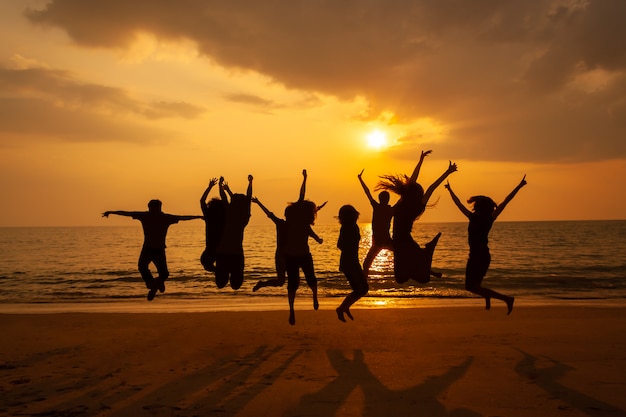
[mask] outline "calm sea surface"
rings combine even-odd
[[[147,304],[145,287],[137,269],[137,261],[143,238],[140,222],[129,221],[129,226],[0,228],[0,311],[16,304],[58,305],[69,303],[88,303],[102,305],[108,303],[131,302]],[[517,303],[527,300],[558,302],[594,300],[626,305],[626,221],[561,221],[557,222],[496,222],[490,235],[492,263],[483,285],[516,297]],[[216,288],[213,275],[204,271],[198,260],[204,247],[204,223],[199,220],[170,226],[167,252],[170,275],[167,291],[150,304],[195,302],[206,305],[239,305],[271,303],[286,304],[286,288],[265,288],[253,293],[252,287],[260,279],[274,277],[275,229],[273,225],[247,226],[244,243],[247,274],[243,287],[237,291]],[[464,290],[464,270],[468,252],[466,223],[417,223],[413,234],[418,242],[427,242],[438,232],[443,232],[434,256],[433,269],[443,273],[443,278],[435,278],[427,285],[399,285],[394,281],[392,253],[383,250],[375,262],[370,277],[370,294],[359,305],[394,303],[416,306],[434,300],[479,300]],[[337,304],[351,289],[338,269],[339,252],[336,246],[339,224],[313,226],[325,242],[320,245],[310,240],[321,296],[327,303]],[[361,224],[361,260],[370,244],[370,224]],[[297,300],[309,300],[310,293],[303,279]]]

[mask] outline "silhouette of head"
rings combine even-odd
[[[345,224],[356,223],[358,219],[360,213],[351,205],[343,205],[339,210],[338,219],[341,224]]]
[[[224,201],[220,198],[215,197],[210,200],[207,205],[207,215],[213,219],[220,219],[224,217],[226,205]]]
[[[228,207],[228,214],[229,218],[236,218],[243,222],[247,225],[250,215],[250,199],[244,194],[237,193],[232,195],[231,201]]]
[[[160,213],[162,210],[162,203],[161,201],[157,199],[152,199],[154,200],[150,200],[148,204],[148,208],[149,212],[158,213]]]
[[[491,213],[496,209],[497,205],[490,197],[479,195],[481,196],[473,196],[468,199],[468,203],[473,204],[473,209],[475,213],[480,214]]]
[[[315,203],[311,201],[307,200],[300,200],[294,203],[290,203],[285,210],[285,217],[287,221],[297,223],[308,224],[313,225],[315,221],[317,212],[317,207]]]
[[[390,195],[388,191],[381,191],[378,196],[380,204],[386,204],[384,205],[388,204],[390,199]]]

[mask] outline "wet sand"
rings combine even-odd
[[[422,416],[435,417],[510,416],[626,416],[626,308],[581,306],[519,306],[507,317],[504,306],[495,302],[490,312],[478,306],[418,308],[354,309],[354,322],[341,323],[332,309],[297,311],[297,325],[289,327],[287,311],[110,313],[0,314],[0,415],[125,416]]]

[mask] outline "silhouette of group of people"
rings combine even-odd
[[[164,214],[160,200],[150,200],[147,211],[105,211],[102,216],[107,217],[111,214],[131,217],[141,222],[144,234],[144,243],[139,257],[138,268],[148,290],[147,300],[152,301],[158,292],[165,292],[165,282],[169,276],[165,252],[165,240],[169,226],[183,220],[204,219],[206,242],[200,261],[206,271],[214,273],[217,288],[224,288],[229,284],[234,291],[240,288],[244,278],[245,260],[243,246],[244,232],[251,215],[251,203],[257,204],[276,226],[275,278],[257,282],[253,288],[254,292],[268,286],[283,287],[286,280],[289,305],[289,324],[295,325],[294,301],[300,284],[300,269],[312,293],[314,310],[319,308],[317,285],[313,260],[308,243],[310,237],[320,244],[324,242],[312,229],[318,212],[326,203],[319,205],[305,198],[308,171],[302,170],[303,179],[298,200],[288,204],[284,211],[284,219],[277,216],[252,195],[253,176],[249,174],[246,194],[233,193],[223,177],[211,179],[200,199],[202,216]],[[339,209],[338,218],[340,229],[337,246],[340,251],[339,271],[343,272],[352,290],[335,310],[339,320],[354,319],[349,308],[369,291],[368,281],[371,264],[382,249],[393,251],[395,281],[401,284],[411,280],[421,283],[428,283],[432,276],[441,278],[441,274],[431,269],[433,254],[441,234],[440,232],[422,247],[412,236],[413,225],[425,210],[433,193],[458,167],[450,161],[448,168],[425,190],[417,181],[424,160],[432,151],[422,151],[419,161],[411,175],[382,175],[376,189],[381,191],[375,201],[360,172],[357,177],[372,207],[372,234],[371,245],[362,263],[359,259],[360,230],[357,222],[360,214],[352,205],[346,204]],[[485,299],[487,310],[491,305],[491,298],[502,300],[507,305],[507,315],[513,310],[514,298],[481,286],[491,260],[488,244],[488,236],[493,223],[516,194],[526,183],[525,176],[500,205],[496,204],[490,197],[479,195],[468,198],[469,208],[464,205],[453,191],[448,181],[445,185],[453,202],[469,220],[468,231],[469,256],[466,267],[465,289]],[[210,191],[217,185],[219,189],[219,197],[209,198]],[[394,205],[390,205],[390,191],[400,197]],[[154,278],[149,268],[150,262],[155,265],[158,275]]]

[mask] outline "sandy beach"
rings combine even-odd
[[[353,309],[355,321],[346,323],[338,321],[332,309],[297,311],[297,326],[288,326],[286,311],[244,312],[0,314],[0,414],[10,416],[286,416],[426,416],[430,417],[561,416],[626,416],[626,309],[617,307],[563,306],[519,306],[507,317],[503,307],[495,304],[489,313],[480,307]]]

